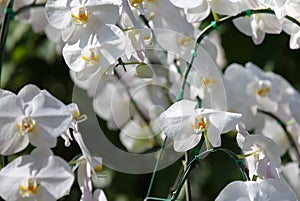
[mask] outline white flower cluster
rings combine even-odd
[[[44,201],[56,200],[68,194],[74,182],[74,174],[70,166],[63,158],[54,155],[50,149],[56,146],[57,137],[62,137],[66,140],[67,144],[74,138],[81,149],[82,153],[82,157],[74,162],[78,168],[78,182],[82,192],[82,200],[105,201],[106,197],[100,189],[94,191],[94,196],[92,190],[92,177],[91,172],[96,177],[96,171],[101,171],[102,165],[102,158],[98,157],[92,157],[85,145],[78,130],[77,121],[80,115],[77,105],[73,103],[66,105],[54,97],[47,90],[41,90],[34,85],[26,85],[16,94],[6,90],[0,89],[0,122],[1,124],[0,155],[7,156],[18,153],[27,148],[29,143],[36,147],[30,155],[24,155],[17,158],[1,169],[0,174],[0,193],[1,197],[8,201],[23,200],[46,200]]]
[[[300,0],[121,0],[43,0],[31,1],[19,0],[14,3],[14,10],[36,4],[46,4],[40,7],[32,7],[18,14],[17,18],[28,21],[36,32],[44,32],[50,40],[55,42],[71,72],[71,76],[76,85],[86,90],[89,96],[93,98],[93,107],[98,116],[106,121],[109,129],[120,130],[120,140],[129,152],[142,153],[160,145],[163,139],[171,138],[176,152],[186,152],[197,146],[203,138],[208,151],[221,146],[221,134],[237,130],[237,142],[243,153],[240,157],[245,159],[250,179],[257,177],[256,181],[234,182],[225,187],[216,200],[296,200],[300,195],[297,189],[300,185],[299,169],[295,166],[300,154],[300,94],[281,76],[272,72],[265,72],[250,62],[243,66],[239,64],[231,64],[223,71],[225,60],[220,41],[207,37],[196,45],[202,46],[195,50],[194,45],[200,30],[196,27],[212,13],[215,19],[211,25],[218,29],[217,23],[220,16],[235,16],[244,11],[244,15],[233,20],[235,26],[243,33],[251,37],[256,45],[262,43],[266,34],[278,34],[283,31],[290,35],[290,49],[300,48],[300,30],[299,21],[290,21],[300,17]],[[35,148],[30,155],[17,158],[0,170],[0,195],[6,200],[56,200],[68,194],[74,179],[73,172],[65,161],[52,153],[50,149],[56,146],[57,137],[63,137],[67,146],[75,139],[83,155],[75,161],[78,174],[77,178],[82,194],[81,201],[107,200],[102,190],[93,190],[92,180],[102,168],[102,158],[92,156],[84,142],[77,125],[80,115],[79,110],[76,104],[65,105],[45,90],[41,90],[33,85],[27,85],[16,94],[0,89],[0,154],[6,156],[18,153],[28,147],[29,142]],[[282,165],[280,157],[289,152],[292,162]],[[188,62],[192,69],[185,74],[184,69]],[[285,125],[286,131],[277,123],[279,118]],[[176,102],[173,94],[183,94]],[[152,60],[165,67],[151,65]],[[254,130],[255,134],[249,134],[247,130]],[[152,50],[160,50],[156,55]],[[135,71],[125,70],[134,67]]]

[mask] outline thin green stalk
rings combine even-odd
[[[1,85],[2,67],[4,59],[5,46],[6,44],[7,37],[10,21],[12,17],[14,14],[12,10],[12,8],[14,0],[9,0],[7,3],[4,14],[2,21],[0,33],[0,69],[0,85]]]
[[[16,15],[17,15],[28,10],[28,9],[33,8],[44,7],[45,5],[45,3],[38,3],[40,4],[32,3],[34,4],[27,5],[23,7],[20,8],[13,13]]]
[[[188,177],[185,182],[185,189],[186,201],[192,201],[191,192],[191,190],[190,181]],[[185,160],[183,162],[184,171],[186,171],[187,167],[188,162],[189,164],[190,158],[187,150],[185,153]]]
[[[143,200],[146,201],[152,200],[157,201],[168,201],[168,199],[161,198],[151,197],[147,197]]]
[[[6,43],[8,31],[9,30],[10,20],[13,19],[14,16],[19,14],[31,8],[36,7],[41,7],[46,5],[44,4],[33,4],[22,7],[16,11],[15,12],[12,10],[13,6],[14,0],[9,0],[4,11],[4,15],[2,21],[0,33],[0,57],[1,55],[0,62],[0,86],[1,84],[2,68],[4,60],[4,56]]]
[[[178,180],[177,185],[175,190],[172,194],[171,200],[174,201],[178,196],[181,190],[181,189],[186,181],[188,182],[188,176],[190,172],[191,172],[193,168],[197,167],[196,164],[192,164],[199,161],[200,157],[201,156],[207,153],[207,151],[204,152],[200,154],[197,154],[200,152],[198,151],[196,155],[193,155],[193,159],[190,161],[189,157],[185,156],[187,157],[189,162],[184,166],[184,170],[181,175],[179,179]],[[205,140],[203,135],[202,134],[199,144],[196,146],[201,148],[198,149],[201,149],[202,145],[203,145]],[[192,198],[187,196],[191,196],[191,194],[190,194],[186,196],[188,200]],[[187,190],[186,194],[188,192]],[[193,167],[192,169],[190,168]]]
[[[176,189],[171,198],[171,201],[175,201],[177,198],[183,186],[188,178],[189,175],[194,168],[197,167],[198,162],[199,158],[198,157],[194,157],[192,161],[187,165],[185,171],[184,171],[180,180]]]
[[[169,194],[170,196],[176,191],[177,185],[181,179],[182,175],[185,170],[184,168],[181,168],[176,177],[174,184],[169,190]]]
[[[149,185],[146,197],[149,197],[150,194],[152,189],[153,184],[156,174],[158,167],[162,154],[164,148],[166,144],[167,138],[166,136],[161,146],[159,153],[158,160],[157,158],[153,173],[152,174],[151,180]]]
[[[246,166],[243,163],[241,159],[239,159],[237,155],[231,151],[223,148],[217,147],[216,148],[210,149],[200,154],[195,156],[192,161],[188,164],[186,170],[184,171],[175,191],[171,199],[171,201],[175,201],[177,198],[180,192],[180,191],[191,172],[197,165],[202,157],[205,156],[210,153],[214,153],[218,151],[221,151],[227,154],[232,158],[234,159],[236,163],[239,168],[244,180],[250,180],[250,178],[248,174],[248,170]]]
[[[224,148],[216,147],[212,149],[212,152],[221,151],[225,153],[235,160],[236,164],[238,167],[242,175],[244,180],[246,180],[250,181],[249,173],[248,168],[244,165],[243,160],[239,158],[237,154],[236,154],[230,150]]]
[[[121,58],[118,59],[119,62],[116,66],[116,67],[120,65],[124,66],[123,65],[125,66],[126,65],[142,64],[140,63],[142,62],[123,62]]]

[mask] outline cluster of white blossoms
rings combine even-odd
[[[101,119],[105,120],[109,129],[120,131],[120,141],[129,152],[144,153],[160,145],[164,139],[171,139],[176,152],[187,152],[205,141],[206,152],[222,146],[222,135],[232,131],[237,133],[237,142],[244,155],[237,155],[245,160],[250,180],[232,182],[222,190],[216,200],[299,200],[300,175],[297,166],[300,162],[300,94],[281,76],[272,72],[265,72],[253,63],[224,65],[225,61],[220,39],[208,36],[202,40],[197,49],[193,48],[199,32],[199,24],[212,14],[215,20],[210,25],[219,30],[217,23],[220,16],[234,16],[244,11],[244,15],[232,21],[238,30],[252,38],[255,44],[262,43],[266,34],[278,34],[283,31],[290,35],[290,49],[300,48],[300,26],[293,19],[300,19],[300,0],[294,0],[117,0],[15,0],[13,10],[17,10],[25,6],[33,6],[17,14],[16,18],[30,23],[36,32],[44,32],[51,41],[55,42],[67,65],[75,85],[87,91],[88,96],[92,98],[94,111]],[[0,196],[8,201],[23,200],[56,200],[68,194],[74,180],[73,171],[64,159],[52,153],[51,148],[56,147],[57,137],[62,137],[67,147],[74,139],[80,148],[83,155],[76,160],[77,178],[82,194],[81,201],[102,201],[107,200],[102,190],[93,188],[92,181],[102,167],[102,158],[93,156],[85,145],[77,124],[81,119],[77,104],[65,105],[45,90],[41,90],[33,85],[27,85],[16,94],[0,89],[0,155],[7,156],[18,153],[28,147],[29,143],[35,147],[30,155],[18,157],[0,170]],[[281,157],[287,153],[290,155],[291,161],[282,165]],[[187,63],[191,65],[192,69],[185,74]],[[177,93],[182,96],[176,100]],[[204,153],[201,148],[197,154]],[[257,134],[249,134],[250,130]]]
[[[77,180],[82,192],[82,200],[106,201],[106,197],[100,189],[94,191],[93,196],[92,181],[92,174],[96,175],[96,171],[101,171],[102,165],[102,158],[92,156],[85,145],[78,130],[77,121],[80,115],[77,105],[73,103],[66,105],[54,97],[47,90],[41,90],[34,85],[26,85],[16,94],[6,90],[0,89],[0,116],[1,128],[0,151],[1,155],[6,156],[12,155],[20,152],[28,147],[29,143],[35,147],[31,154],[18,157],[0,170],[0,193],[1,197],[8,201],[23,200],[56,200],[68,194],[74,182],[74,173],[69,164],[62,158],[53,154],[51,148],[56,147],[57,137],[63,137],[66,141],[67,146],[74,137],[81,150],[83,156],[74,162],[78,168],[78,175]]]

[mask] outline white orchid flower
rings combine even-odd
[[[194,0],[190,1],[176,0],[170,0],[174,5],[180,8],[183,8],[186,15],[187,19],[190,23],[197,22],[204,20],[210,14],[211,10],[219,14],[224,15],[234,15],[243,10],[244,10],[246,4],[245,1],[237,0],[219,0],[215,1],[205,0]]]
[[[111,37],[107,34],[108,28],[105,24],[114,24],[118,21],[120,14],[120,8],[121,2],[117,0],[107,0],[103,1],[97,0],[74,0],[76,1],[64,0],[59,1],[53,0],[49,0],[45,7],[45,13],[48,20],[51,25],[57,29],[62,30],[62,36],[64,41],[67,42],[68,41],[73,43],[80,40],[82,47],[85,46],[87,41],[90,36],[94,34],[98,36],[98,41],[104,41]]]
[[[240,119],[241,119],[242,115],[237,113],[233,113],[221,111],[217,111],[212,109],[196,108],[197,103],[192,101],[186,100],[181,100],[183,101],[176,102],[160,115],[160,120],[159,120],[161,128],[165,135],[174,140],[174,149],[179,152],[183,152],[188,150],[192,148],[198,144],[200,140],[203,133],[206,133],[207,139],[212,146],[216,147],[221,145],[221,133],[226,133],[233,129]]]
[[[14,160],[6,166],[0,171],[0,193],[1,197],[8,201],[15,201],[28,200],[32,201],[36,200],[43,201],[54,201],[64,196],[69,192],[74,180],[74,176],[72,171],[68,164],[60,157],[53,155],[50,149],[44,148],[37,148],[32,151],[32,154],[19,157]]]
[[[86,78],[90,77],[98,72],[102,68],[107,69],[113,64],[124,54],[125,46],[125,36],[121,30],[117,26],[113,25],[107,25],[109,31],[111,36],[108,40],[101,43],[97,40],[97,35],[91,35],[86,46],[81,46],[80,40],[73,44],[69,44],[67,43],[63,49],[63,56],[68,66],[71,70],[81,74],[81,76]]]
[[[256,45],[262,43],[265,37],[266,32],[267,33],[272,34],[279,34],[282,30],[282,22],[277,17],[273,15],[255,14],[249,17],[245,18],[240,18],[233,20],[234,24],[238,29],[241,32],[248,36],[251,36],[253,41]]]
[[[238,64],[232,64],[225,70],[224,77],[224,82],[226,87],[228,108],[231,111],[240,112],[244,115],[243,120],[247,129],[253,129],[258,121],[256,121],[260,118],[257,114],[257,108],[274,114],[283,115],[281,110],[282,110],[283,102],[287,102],[286,98],[291,96],[291,91],[294,91],[287,81],[280,76],[272,72],[265,72],[252,63],[248,62],[245,67]]]
[[[267,180],[257,181],[258,182],[252,181],[234,181],[229,184],[223,189],[215,200],[218,201],[238,200],[253,201],[251,200],[260,201],[264,201],[268,200],[277,201],[282,201],[286,200],[293,201],[297,201],[295,194],[288,185],[281,181],[276,179],[265,179]]]
[[[69,128],[69,126],[72,120],[72,114],[63,103],[54,97],[48,92],[45,90],[38,91],[39,89],[34,86],[30,85],[23,88],[18,95],[1,91],[5,96],[1,98],[0,105],[0,123],[3,129],[0,132],[0,143],[2,143],[0,147],[1,154],[6,155],[12,154],[22,150],[30,143],[35,146],[54,147],[56,144],[56,138]]]

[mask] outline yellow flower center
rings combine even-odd
[[[37,191],[37,189],[39,185],[37,181],[34,179],[30,178],[26,180],[21,184],[19,186],[19,192],[22,197],[27,198],[35,195]]]
[[[143,0],[129,0],[130,5],[135,8],[138,8],[140,4],[144,3],[143,2]],[[148,0],[146,1],[151,3],[157,1],[155,0]]]
[[[144,1],[142,0],[131,0],[130,3],[131,6],[135,8],[139,7],[138,6],[138,4],[140,4]]]
[[[268,81],[262,80],[264,81],[260,81],[257,83],[257,87],[256,91],[257,95],[261,96],[262,97],[266,97],[269,93],[271,90],[271,83]]]
[[[82,52],[82,58],[85,62],[88,65],[92,65],[98,63],[100,59],[99,53],[98,53],[97,49],[93,48],[88,48],[90,49],[84,49]]]
[[[203,82],[203,83],[206,87],[210,87],[217,83],[217,80],[210,79],[208,78],[204,78],[202,82]]]
[[[88,22],[88,10],[84,7],[76,7],[72,9],[72,13],[71,13],[73,20],[76,25],[80,25],[85,24]]]
[[[186,37],[181,39],[178,41],[178,42],[180,46],[184,47],[188,47],[191,43],[193,40],[193,39],[189,37],[187,39]]]
[[[207,129],[207,119],[199,115],[200,116],[196,116],[195,119],[194,123],[190,123],[190,124],[193,128],[196,133],[196,134],[200,134],[201,133]]]
[[[101,172],[103,168],[103,166],[101,165],[97,165],[99,166],[94,167],[94,171],[97,172]]]
[[[24,117],[21,122],[17,122],[16,126],[21,134],[21,135],[28,134],[32,133],[36,125],[35,120],[31,119],[28,117]]]

